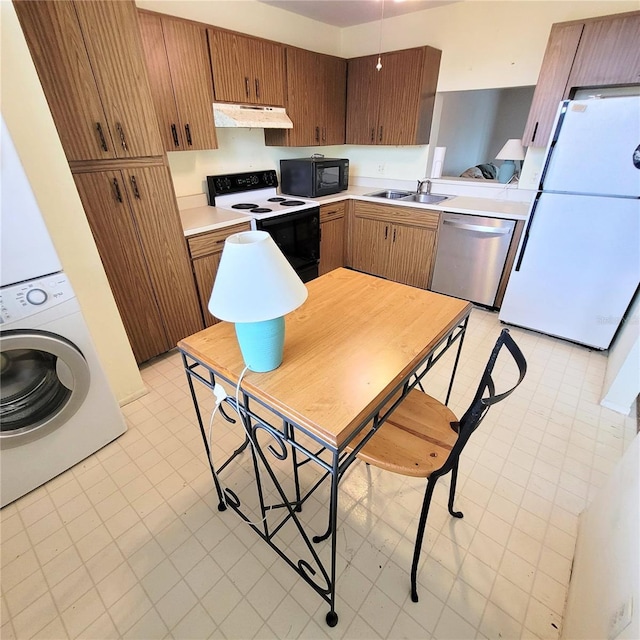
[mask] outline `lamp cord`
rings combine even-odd
[[[381,0],[381,16],[380,20],[379,39],[379,53],[376,68],[379,72],[381,70],[382,66],[381,60],[382,38],[383,25],[384,15],[384,4],[385,0]]]
[[[217,382],[214,386],[214,394],[216,398],[216,404],[212,412],[209,424],[208,442],[209,455],[212,471],[219,483],[221,482],[215,468],[212,455],[212,435],[214,418],[223,400],[228,396]],[[245,366],[239,377],[236,387],[235,394],[235,404],[234,408],[246,433],[250,445],[254,451],[254,455],[256,455],[255,445],[249,434],[249,432],[239,409],[239,396],[242,380],[249,367]],[[261,520],[254,522],[242,519],[247,524],[257,526],[265,522],[267,518],[267,513]],[[221,495],[223,503],[228,506],[224,490]],[[259,465],[255,466],[258,479],[261,482]]]

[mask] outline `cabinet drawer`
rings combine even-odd
[[[187,238],[188,245],[191,258],[193,259],[217,252],[222,251],[226,238],[235,233],[246,231],[250,231],[250,223],[246,222],[222,228],[194,236]]]
[[[355,208],[355,217],[366,218],[396,224],[415,226],[436,230],[438,225],[439,217],[439,212],[417,208],[365,202],[357,202]]]
[[[320,208],[320,223],[326,222],[343,217],[344,217],[346,209],[346,201],[339,202],[323,205]]]

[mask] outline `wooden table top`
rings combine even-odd
[[[241,387],[332,446],[338,448],[380,403],[470,311],[472,305],[465,301],[341,268],[324,275],[308,283],[309,298],[300,308],[285,316],[285,341],[283,362],[279,368],[267,373],[246,372]],[[235,383],[245,367],[232,323],[221,322],[179,342],[179,348]]]

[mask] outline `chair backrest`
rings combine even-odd
[[[517,388],[524,378],[527,370],[527,364],[524,356],[510,334],[508,329],[504,328],[501,333],[491,353],[483,374],[478,388],[471,404],[458,423],[453,423],[452,427],[458,432],[459,436],[445,464],[439,471],[438,476],[448,473],[457,461],[464,447],[472,434],[477,428],[488,412],[490,407],[505,399]],[[492,375],[496,361],[503,347],[507,349],[516,363],[519,373],[518,379],[514,386],[508,390],[498,394],[495,385]]]

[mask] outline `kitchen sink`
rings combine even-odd
[[[376,197],[388,199],[401,199],[407,196],[413,195],[411,191],[389,190],[385,190],[366,194],[365,195],[369,197]]]
[[[404,197],[400,198],[402,201],[423,203],[424,204],[436,204],[452,197],[447,195],[433,194],[413,193]]]
[[[417,193],[409,191],[391,190],[386,190],[365,194],[367,197],[375,197],[398,200],[409,202],[414,202],[426,204],[435,204],[453,197],[445,195]]]

